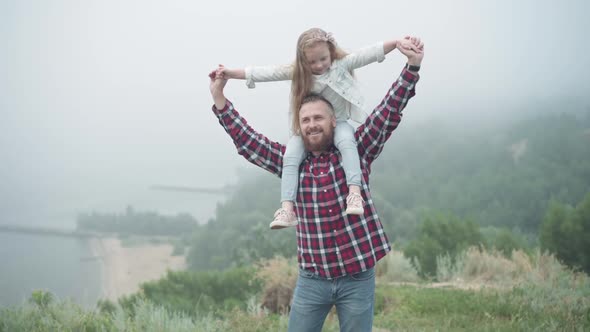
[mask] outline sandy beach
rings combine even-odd
[[[169,244],[148,244],[130,247],[123,247],[119,238],[97,238],[91,240],[91,248],[95,257],[100,257],[102,262],[102,290],[100,298],[116,301],[119,297],[137,292],[141,283],[148,281],[157,280],[166,275],[167,270],[173,270],[173,271],[185,269],[186,265],[185,256],[172,256],[173,246]]]

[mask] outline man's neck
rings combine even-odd
[[[323,153],[327,151],[310,151],[313,156],[316,157],[320,156]]]
[[[321,156],[322,154],[326,154],[331,152],[334,148],[333,144],[332,146],[331,144],[327,149],[312,151],[309,152],[315,157]]]

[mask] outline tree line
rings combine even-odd
[[[517,122],[491,125],[486,128],[438,121],[410,128],[400,127],[373,166],[370,182],[371,190],[382,223],[394,247],[421,261],[423,271],[433,273],[436,255],[453,254],[468,245],[477,244],[507,252],[517,248],[543,248],[557,253],[568,244],[578,246],[572,252],[590,253],[589,241],[548,240],[553,236],[578,236],[589,229],[588,210],[574,213],[572,209],[550,210],[550,206],[585,206],[584,198],[590,191],[590,112],[564,113],[530,115]],[[233,196],[218,206],[215,217],[206,224],[199,226],[192,239],[188,259],[189,266],[195,270],[221,269],[249,264],[259,259],[281,255],[287,257],[297,254],[294,230],[269,231],[268,225],[279,200],[279,179],[255,169],[243,177]],[[548,219],[577,224],[560,233],[542,223]],[[569,259],[572,266],[587,268],[582,258]],[[577,217],[562,218],[568,210]]]
[[[182,213],[172,216],[162,215],[156,212],[146,211],[136,211],[132,206],[128,206],[124,213],[100,213],[95,211],[88,213],[79,213],[76,221],[78,230],[92,231],[104,233],[112,233],[122,235],[165,236],[182,236],[191,233],[197,229],[197,220],[191,215],[187,213]]]

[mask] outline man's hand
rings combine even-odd
[[[422,60],[424,55],[424,44],[419,38],[415,37],[406,36],[403,40],[398,41],[398,48],[401,53],[407,56],[409,65],[420,66]]]
[[[223,90],[227,82],[227,79],[222,77],[218,69],[209,73],[210,83],[210,91],[214,101],[216,107],[219,111],[225,107],[226,101]]]

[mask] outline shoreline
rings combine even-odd
[[[176,271],[186,269],[185,256],[172,256],[173,248],[172,244],[146,244],[130,247],[123,247],[119,239],[115,237],[91,238],[90,245],[92,254],[99,259],[101,272],[101,287],[99,299],[107,299],[115,302],[122,296],[130,295],[139,291],[139,285],[145,282],[157,280],[165,276],[168,270]]]

